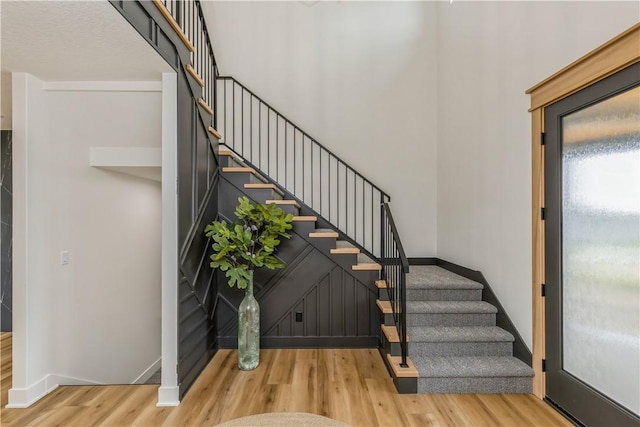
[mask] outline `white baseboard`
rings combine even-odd
[[[5,408],[27,408],[58,387],[58,383],[56,382],[56,378],[52,378],[52,375],[46,375],[45,377],[30,386],[26,388],[13,388],[8,391],[8,403]]]
[[[159,358],[141,374],[137,378],[132,381],[132,384],[145,384],[148,379],[152,377],[154,373],[160,369],[161,365],[162,358]]]
[[[105,385],[105,383],[97,382],[90,380],[83,379],[79,378],[55,374],[50,374],[49,377],[51,382],[55,382],[58,385],[74,385],[72,386],[81,385],[87,385],[91,386],[98,385]]]
[[[156,405],[158,407],[173,406],[177,406],[180,404],[179,391],[179,387],[176,386],[164,387],[161,386],[158,390],[158,401]]]

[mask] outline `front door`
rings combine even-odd
[[[640,62],[545,108],[545,239],[546,291],[546,397],[584,424],[591,426],[611,426],[640,425],[640,279]]]

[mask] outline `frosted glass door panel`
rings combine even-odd
[[[563,369],[577,378],[636,414],[640,414],[640,86],[583,109],[562,118],[562,301]]]

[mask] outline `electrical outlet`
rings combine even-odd
[[[68,265],[69,263],[69,252],[67,251],[61,251],[60,254],[60,264],[63,265]]]

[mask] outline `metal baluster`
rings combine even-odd
[[[319,175],[321,176],[317,177],[320,179],[320,188],[318,188],[320,199],[320,215],[323,215],[322,210],[322,148],[320,148],[320,152],[318,153],[318,157],[320,157],[320,171]]]
[[[261,139],[262,135],[261,127],[262,123],[261,119],[262,103],[261,100],[258,105],[259,108],[258,113],[258,134],[259,136],[258,141],[259,147],[258,145],[259,151],[259,168],[263,169],[261,150],[262,142],[261,143],[262,137]]]
[[[244,151],[244,145],[245,147],[244,140],[244,91],[245,91],[244,87],[241,87],[241,117],[240,115],[241,123],[241,151],[242,149],[241,155],[246,158],[246,155]]]

